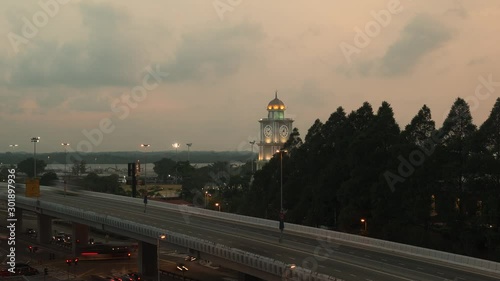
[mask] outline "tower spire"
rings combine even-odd
[[[277,89],[275,92],[275,97],[277,100]]]

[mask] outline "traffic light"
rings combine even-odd
[[[75,265],[77,265],[79,260],[78,258],[74,258],[73,262],[74,262]]]
[[[48,275],[48,268],[44,268],[44,275]]]
[[[66,263],[69,265],[67,266],[71,266],[72,260],[70,259],[66,259]]]
[[[29,251],[32,252],[33,252],[33,246],[29,245],[31,246],[28,246]]]

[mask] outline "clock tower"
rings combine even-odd
[[[257,165],[257,169],[261,169],[265,163],[269,161],[276,152],[277,150],[281,149],[289,137],[289,135],[292,130],[292,126],[293,120],[289,118],[285,118],[285,112],[286,108],[283,102],[277,98],[277,91],[276,91],[274,100],[270,101],[267,107],[268,117],[259,120],[260,128],[259,155]]]

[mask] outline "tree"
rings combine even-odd
[[[432,135],[435,131],[435,123],[431,117],[431,111],[425,104],[418,112],[417,114],[405,128],[405,129],[402,133],[403,138],[409,143],[414,144],[422,147],[425,143],[430,141]]]
[[[7,166],[4,165],[0,166],[0,181],[8,181],[8,175],[10,175],[9,170],[10,169],[15,169],[15,166],[13,165]]]
[[[459,220],[462,224],[466,210],[464,204],[466,195],[465,184],[470,177],[466,169],[469,158],[472,152],[471,141],[476,131],[476,127],[472,122],[472,118],[469,106],[464,99],[457,98],[451,108],[451,109],[440,130],[442,145],[445,155],[448,160],[445,167],[447,172],[444,179],[452,197],[457,201]]]
[[[498,189],[500,186],[500,98],[497,98],[496,102],[489,116],[482,125],[479,129],[477,136],[478,140],[476,144],[475,148],[483,153],[483,160],[488,162],[489,166],[483,167],[487,172],[487,173],[494,176],[496,183],[495,183]]]
[[[83,179],[83,183],[86,188],[92,191],[107,193],[116,194],[125,194],[118,181],[119,177],[116,173],[108,176],[104,176],[100,177],[95,172],[89,172]]]
[[[20,172],[26,173],[29,177],[33,177],[34,175],[34,159],[35,158],[31,157],[22,161],[17,164],[18,170]],[[39,174],[44,172],[47,165],[44,160],[37,159],[36,162],[36,170],[37,174]]]
[[[48,172],[43,174],[40,180],[40,185],[51,186],[49,185],[54,185],[54,184],[58,179],[58,177],[56,173],[54,172]]]
[[[171,175],[174,175],[176,171],[176,162],[169,158],[162,158],[161,160],[154,162],[154,166],[153,171],[157,174],[159,178],[161,178],[163,182],[167,182]]]
[[[500,224],[500,196],[498,191],[500,188],[500,98],[497,99],[489,116],[480,127],[474,140],[473,149],[478,153],[475,154],[477,161],[472,165],[476,167],[476,173],[473,181],[477,195],[476,196],[482,203],[478,209],[479,219],[483,224]]]
[[[85,174],[86,172],[87,166],[86,168],[86,163],[84,160],[78,161],[75,160],[73,163],[72,170],[72,174],[78,176],[82,174]]]

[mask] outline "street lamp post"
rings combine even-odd
[[[176,163],[178,160],[178,156],[177,152],[178,154],[178,149],[180,146],[180,144],[178,143],[174,143],[173,145],[172,143],[172,148],[173,146],[176,150]]]
[[[253,176],[254,170],[254,154],[253,156],[254,150],[254,145],[256,141],[255,140],[253,141],[248,142],[251,144],[251,149],[252,153],[251,158],[251,168],[252,174]]]
[[[186,144],[188,147],[188,157],[187,158],[189,163],[190,160],[190,156],[189,158],[190,154],[190,148],[192,145],[192,143],[188,143]]]
[[[221,209],[221,204],[217,203],[215,203],[215,206],[218,207],[218,210],[220,213]]]
[[[208,199],[207,201],[208,198],[208,194],[209,196],[208,191],[205,191],[205,208],[207,208],[208,204],[207,206]]]
[[[37,175],[36,170],[36,142],[37,144],[40,140],[40,137],[33,137],[32,136],[31,141],[34,145],[34,177],[35,179]]]
[[[64,146],[64,152],[65,152],[64,156],[65,160],[64,175],[64,196],[66,196],[67,184],[67,146],[69,146],[69,143],[61,143],[62,146]]]
[[[286,269],[285,267],[285,272],[283,274],[286,279],[284,280],[289,280],[290,277],[293,277],[293,271],[296,267],[296,265],[294,264],[289,264],[291,265],[287,265]]]
[[[364,227],[364,232],[368,231],[367,230],[367,223],[366,219],[363,218],[360,220]]]
[[[175,143],[171,145],[176,149],[176,167],[175,165],[176,169],[175,182],[177,185],[178,177],[178,168],[177,164],[178,160],[178,149],[180,146],[180,144],[179,143]]]
[[[161,279],[160,264],[160,241],[165,239],[166,237],[166,235],[162,234],[157,237],[157,265],[158,277],[158,281],[162,280]]]
[[[144,184],[147,191],[147,153],[146,151],[145,159],[144,176]],[[145,150],[152,145],[148,144],[140,144],[142,145],[140,146],[145,148]]]
[[[283,150],[279,150],[276,152],[280,153],[280,212],[283,213],[283,164],[282,159],[283,161],[283,153],[287,153],[289,151],[281,149]]]
[[[14,148],[18,147],[18,144],[10,144],[9,147],[14,149]]]
[[[287,150],[281,149],[282,150],[277,150],[277,153],[280,153],[280,215],[279,213],[280,223],[279,228],[282,235],[284,228],[284,218],[283,199],[283,161],[282,163],[283,157],[283,153],[287,153]],[[282,236],[280,235],[279,241],[281,242]]]

